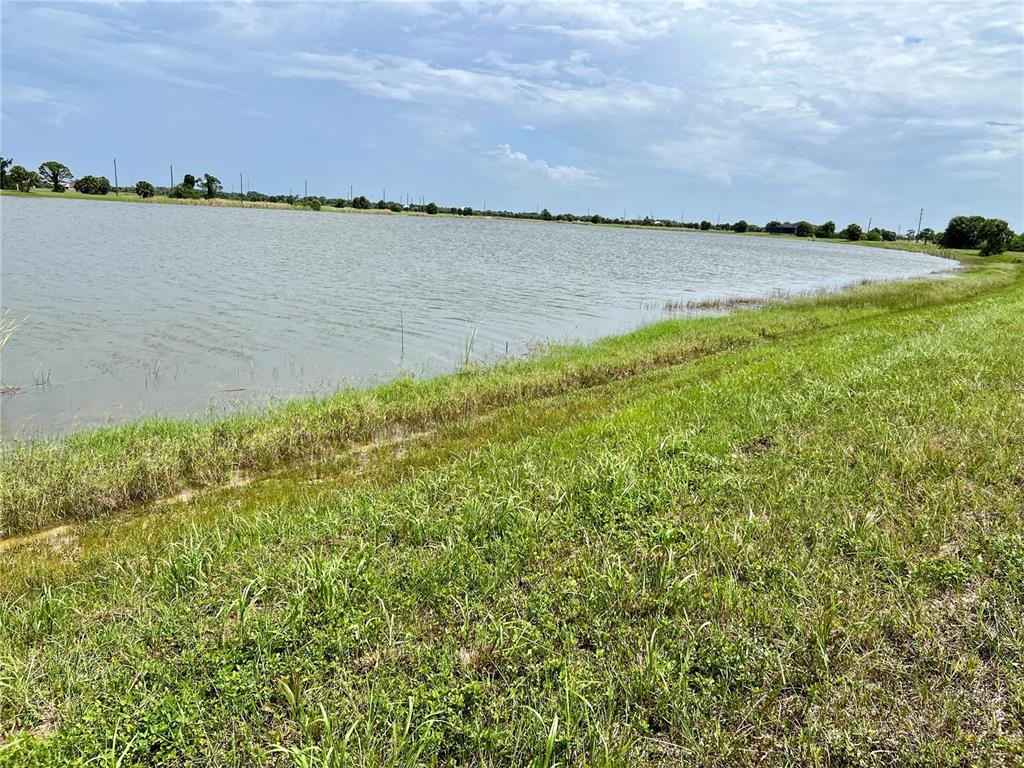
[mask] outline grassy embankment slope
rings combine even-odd
[[[0,562],[0,765],[67,765],[97,757],[113,764],[183,764],[182,754],[217,765],[650,764],[1012,765],[1024,758],[1024,280],[1007,258],[947,280],[864,286],[843,294],[714,319],[666,322],[630,335],[497,369],[387,388],[209,425],[170,422],[93,433],[3,457],[3,514],[8,531],[97,515],[3,545]],[[231,478],[241,482],[122,513],[133,500]],[[399,426],[406,439],[355,445]]]

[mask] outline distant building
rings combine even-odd
[[[766,230],[770,233],[775,234],[796,234],[797,223],[784,222],[786,223],[775,224]]]

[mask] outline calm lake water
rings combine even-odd
[[[951,262],[925,255],[802,241],[495,220],[337,214],[9,198],[0,203],[2,304],[21,325],[3,353],[0,381],[22,392],[2,397],[2,434],[7,438],[43,436],[150,415],[203,415],[279,398],[328,393],[346,385],[366,385],[403,374],[426,376],[457,369],[470,345],[474,361],[522,354],[538,343],[594,339],[666,317],[666,302],[839,287],[859,280],[908,278],[950,268]]]

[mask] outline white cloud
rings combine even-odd
[[[541,159],[530,159],[527,154],[520,151],[513,151],[509,143],[502,143],[497,149],[489,154],[501,162],[514,173],[524,173],[545,178],[566,189],[598,184],[600,180],[592,172],[572,165],[552,165]]]

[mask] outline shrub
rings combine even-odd
[[[864,239],[868,241],[881,241],[883,238],[879,229],[877,228],[873,228],[865,234]]]
[[[846,239],[850,241],[858,241],[862,239],[863,232],[861,227],[856,224],[850,224],[841,234]]]
[[[426,205],[425,210],[427,214],[433,215],[438,213],[438,207],[435,202],[431,202]]]
[[[743,233],[748,231],[749,227],[748,223],[744,220],[741,220],[732,225],[733,231],[739,233]]]
[[[795,235],[799,237],[812,237],[814,234],[814,227],[809,221],[801,221],[797,223],[795,230]]]
[[[365,196],[361,195],[356,197],[352,201],[352,207],[357,209],[366,210],[370,209],[372,205],[368,198]]]
[[[201,192],[184,182],[172,188],[169,197],[177,199],[198,199],[202,198]]]
[[[155,196],[156,191],[153,185],[149,181],[141,180],[135,184],[135,193],[141,198],[150,198]]]
[[[834,238],[836,230],[834,222],[830,220],[814,228],[814,234],[816,238]]]
[[[1024,252],[1024,234],[1018,234],[1012,237],[1007,247],[1007,250],[1017,252]]]
[[[999,219],[986,219],[981,226],[978,233],[980,240],[978,247],[980,256],[995,255],[1004,252],[1008,247],[1013,237],[1013,233],[1006,221]]]
[[[76,180],[75,185],[75,190],[83,194],[94,195],[104,195],[109,194],[111,187],[109,180],[103,176],[98,177],[90,175],[85,175]]]
[[[704,220],[700,222],[700,229],[703,231],[709,231],[712,226],[710,221]]]

